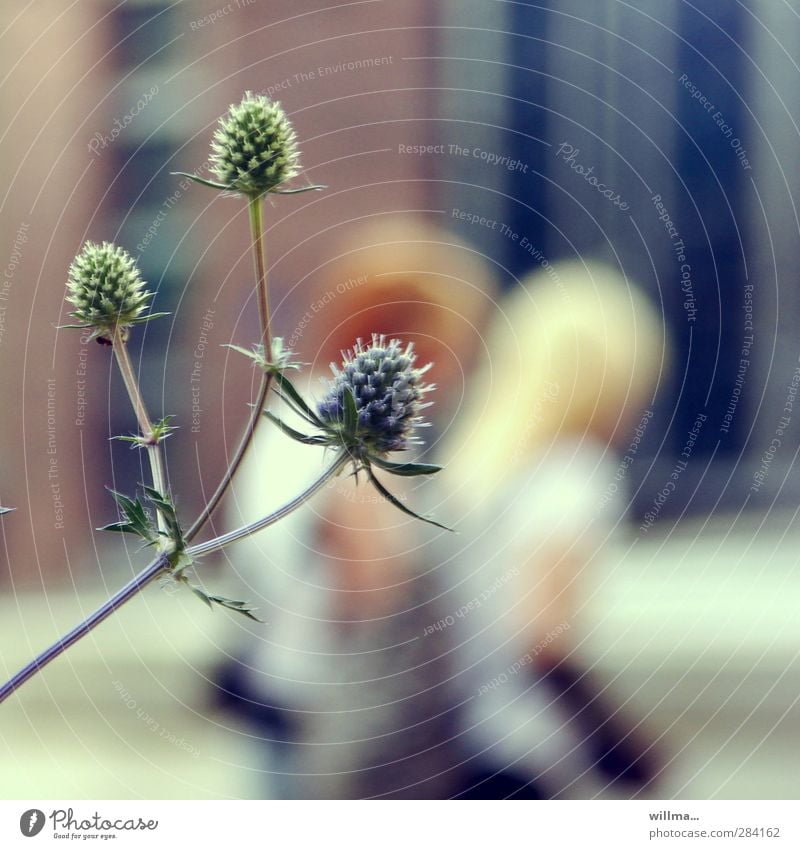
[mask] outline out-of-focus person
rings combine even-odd
[[[629,444],[632,431],[651,414],[652,400],[667,359],[661,316],[632,283],[608,266],[574,262],[555,265],[525,281],[503,301],[486,337],[488,356],[470,387],[443,451],[446,467],[437,480],[440,512],[457,518],[458,537],[446,541],[439,578],[448,615],[441,623],[455,643],[453,677],[464,704],[461,739],[470,763],[460,795],[467,798],[586,798],[600,794],[625,796],[641,792],[657,777],[658,759],[637,718],[616,708],[586,662],[580,613],[592,582],[587,578],[621,524],[625,503],[617,446]]]
[[[265,794],[297,798],[448,797],[458,785],[457,752],[449,742],[458,727],[447,674],[448,658],[440,640],[423,638],[424,627],[438,618],[436,564],[426,544],[441,532],[404,515],[364,483],[342,476],[295,515],[235,549],[230,557],[266,622],[234,637],[236,659],[226,665],[218,679],[218,697],[247,719],[264,756]],[[307,305],[297,304],[297,328],[284,334],[285,343],[311,364],[305,383],[295,381],[307,398],[320,397],[330,361],[341,361],[341,350],[377,332],[415,346],[418,366],[433,361],[432,427],[423,432],[427,460],[462,398],[485,318],[494,305],[492,280],[480,255],[427,219],[388,215],[382,221],[353,228],[336,257],[321,267]],[[251,520],[293,496],[323,468],[319,450],[298,444],[264,425],[236,484],[228,522]],[[409,507],[424,496],[428,481],[390,477],[384,481]]]

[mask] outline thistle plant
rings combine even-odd
[[[343,354],[342,366],[333,366],[333,377],[320,400],[306,402],[286,375],[302,366],[271,332],[266,255],[263,234],[263,201],[267,194],[293,194],[325,187],[282,188],[285,182],[297,176],[300,168],[295,132],[280,105],[249,93],[222,118],[212,140],[210,166],[219,183],[184,174],[203,185],[244,196],[248,202],[261,337],[250,347],[228,346],[253,361],[263,374],[258,395],[241,440],[215,492],[185,532],[171,491],[160,444],[175,432],[171,414],[153,423],[144,402],[127,348],[131,328],[166,314],[150,312],[152,297],[132,257],[122,248],[109,243],[87,242],[68,269],[66,299],[78,324],[66,325],[88,331],[91,338],[111,348],[132,405],[139,432],[117,437],[148,453],[151,481],[142,485],[142,497],[111,491],[121,517],[99,530],[135,535],[156,552],[154,560],[95,612],[42,653],[0,687],[0,703],[47,664],[96,627],[158,577],[185,585],[210,606],[217,605],[258,620],[251,604],[211,593],[191,581],[200,558],[277,522],[302,506],[332,478],[350,466],[357,480],[362,471],[379,492],[401,511],[443,528],[429,517],[420,517],[388,491],[375,475],[375,469],[401,476],[429,475],[440,469],[435,465],[390,459],[397,452],[408,452],[421,443],[416,430],[425,425],[421,411],[430,405],[424,398],[435,387],[424,380],[430,365],[418,368],[413,347],[375,333],[369,345],[358,340],[351,352]],[[285,434],[305,444],[334,452],[327,466],[312,484],[277,510],[252,523],[198,544],[191,544],[226,493],[263,414]],[[313,433],[302,433],[265,408],[272,388]]]
[[[69,267],[66,300],[75,307],[71,315],[83,323],[65,326],[90,331],[89,337],[112,347],[122,377],[141,431],[140,435],[131,438],[134,444],[147,449],[151,469],[153,489],[162,499],[167,497],[166,478],[160,445],[161,440],[169,433],[165,423],[152,424],[140,391],[127,348],[127,343],[131,327],[164,315],[164,313],[145,313],[154,294],[147,289],[134,260],[125,250],[107,242],[100,245],[88,241]],[[160,536],[166,532],[167,521],[163,509],[157,509],[158,538],[153,542],[168,544]]]
[[[239,104],[232,104],[227,114],[220,118],[212,141],[210,163],[212,172],[221,182],[214,182],[186,172],[175,172],[177,176],[185,176],[203,186],[244,196],[247,200],[251,235],[257,298],[262,335],[251,351],[236,348],[256,362],[262,369],[262,377],[256,399],[240,442],[225,474],[202,512],[191,526],[188,534],[190,538],[199,532],[213,513],[230,484],[244,457],[267,399],[273,377],[283,367],[278,357],[274,356],[266,256],[263,234],[263,201],[266,194],[294,194],[323,189],[324,186],[310,185],[294,188],[283,188],[283,183],[299,175],[300,165],[295,133],[279,103],[247,91]]]

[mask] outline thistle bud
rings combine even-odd
[[[274,190],[283,182],[297,175],[299,171],[299,154],[296,143],[296,136],[280,104],[248,91],[239,105],[231,105],[228,114],[220,119],[212,144],[211,167],[220,183],[231,190],[253,197],[257,197]]]
[[[100,245],[88,241],[73,261],[68,272],[67,295],[66,300],[75,307],[71,315],[83,323],[74,327],[93,328],[92,338],[109,342],[118,328],[126,334],[129,326],[147,321],[157,315],[143,316],[152,295],[146,288],[134,259],[123,249],[107,242]]]
[[[421,410],[431,405],[421,401],[435,386],[426,384],[422,378],[431,365],[415,368],[416,355],[411,342],[405,347],[399,340],[393,339],[387,343],[383,335],[373,334],[372,343],[366,346],[359,339],[353,350],[345,353],[341,369],[332,364],[334,376],[326,396],[318,405],[319,418],[327,425],[334,427],[346,421],[345,392],[353,395],[357,416],[357,423],[353,433],[343,434],[347,442],[369,454],[384,455],[389,452],[407,450],[412,444],[422,442],[414,432],[417,427],[428,425],[422,421]]]

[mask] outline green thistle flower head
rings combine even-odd
[[[231,105],[228,114],[220,119],[212,144],[211,168],[221,184],[230,189],[252,197],[256,197],[275,190],[281,183],[297,175],[299,171],[299,154],[296,143],[296,135],[279,103],[248,91],[239,105]]]
[[[131,325],[142,323],[163,314],[143,315],[153,294],[146,289],[134,259],[123,249],[107,242],[101,245],[88,241],[73,261],[68,272],[67,295],[66,300],[75,307],[71,315],[83,323],[70,327],[93,328],[92,338],[111,342],[115,330],[121,330],[125,338]]]

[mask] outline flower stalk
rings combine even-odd
[[[321,476],[299,495],[272,513],[258,520],[210,540],[190,547],[187,552],[193,557],[208,554],[219,550],[235,542],[258,532],[286,517],[304,504],[330,480],[339,474],[351,459],[346,452],[340,451]]]
[[[27,681],[104,621],[159,576],[168,574],[172,571],[169,555],[162,552],[138,574],[86,619],[41,653],[0,687],[0,704],[15,692]],[[192,558],[218,551],[235,542],[274,524],[299,508],[322,488],[344,468],[349,459],[345,452],[340,452],[316,480],[299,495],[272,513],[248,525],[187,549],[187,554]]]
[[[156,578],[170,565],[166,554],[160,554],[141,572],[134,577],[110,599],[82,622],[36,657],[4,684],[0,686],[0,705],[27,681],[95,628]]]
[[[266,352],[271,351],[272,344],[271,337],[271,317],[270,310],[265,246],[263,230],[263,200],[262,196],[249,197],[248,206],[251,235],[253,246],[253,254],[258,300],[260,323],[262,334],[261,342]]]
[[[268,369],[263,369],[255,402],[252,408],[241,438],[224,474],[212,495],[207,501],[203,509],[186,533],[187,542],[192,540],[203,528],[214,512],[227,491],[240,466],[251,443],[271,386],[272,372]],[[263,197],[249,197],[249,214],[254,266],[263,350],[269,353],[272,349],[270,307],[265,243],[263,231]]]
[[[268,194],[292,194],[323,189],[323,185],[284,189],[282,185],[299,174],[300,166],[296,135],[281,105],[247,91],[239,104],[233,104],[220,120],[212,141],[211,171],[218,181],[209,180],[184,172],[175,172],[204,186],[241,195],[247,199],[261,335],[261,342],[253,359],[260,365],[263,371],[256,399],[239,443],[220,482],[187,532],[186,539],[191,540],[200,532],[211,517],[230,486],[251,443],[270,389],[273,377],[281,366],[277,353],[273,354],[273,347],[263,215],[264,198]]]
[[[153,425],[148,414],[130,358],[126,342],[119,328],[115,328],[112,337],[112,349],[137,419],[149,459],[153,484],[153,488],[163,495],[168,495],[166,476],[161,449],[160,441],[155,435]],[[166,531],[165,518],[160,510],[157,510],[159,531]]]

